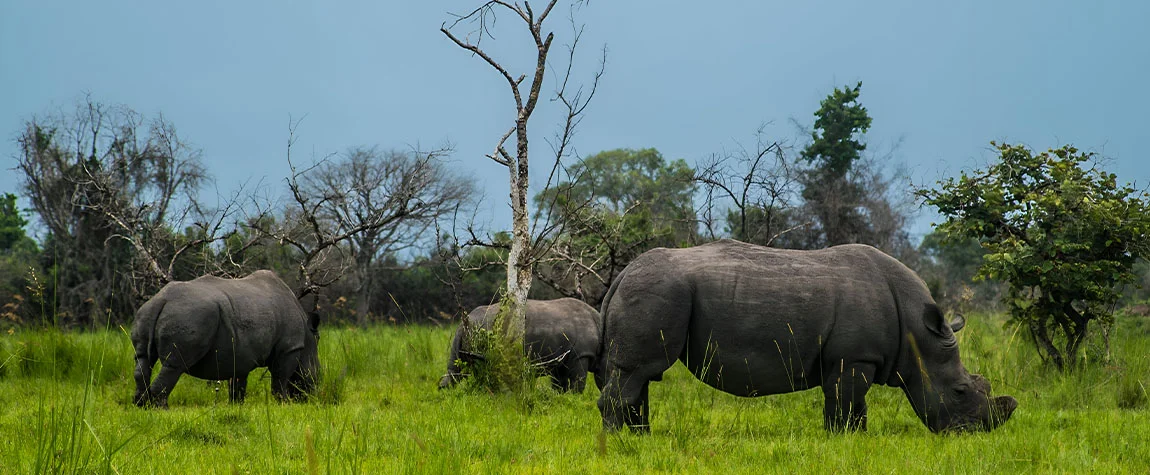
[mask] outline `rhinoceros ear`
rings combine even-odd
[[[966,322],[965,317],[961,314],[956,314],[956,318],[949,323],[952,331],[956,333],[965,327]]]
[[[941,337],[946,337],[948,333],[946,330],[950,329],[946,321],[941,312],[935,304],[927,304],[924,309],[923,318],[924,324],[928,331]]]
[[[312,333],[318,333],[318,328],[320,321],[320,315],[316,312],[308,312],[309,327]]]

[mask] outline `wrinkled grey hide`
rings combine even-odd
[[[571,298],[553,300],[528,300],[525,327],[525,344],[530,360],[541,364],[544,372],[550,376],[555,390],[583,392],[588,371],[594,371],[593,365],[597,362],[600,345],[600,335],[599,314],[594,308],[579,300]],[[492,330],[493,321],[499,309],[499,305],[489,305],[476,308],[467,316],[457,330],[451,345],[446,373],[438,384],[441,389],[452,386],[464,377],[457,363],[461,358],[467,360],[471,352],[468,340],[471,327]]]
[[[1018,403],[1008,395],[991,399],[989,383],[980,376],[969,374],[960,361],[955,332],[964,322],[946,323],[923,282],[913,271],[875,248],[862,245],[844,245],[816,251],[781,250],[727,240],[687,249],[653,249],[634,260],[611,286],[603,302],[604,348],[599,370],[606,383],[598,403],[606,430],[616,430],[625,425],[641,431],[649,430],[648,385],[679,359],[694,375],[711,386],[734,395],[752,397],[821,387],[825,396],[824,423],[827,430],[866,429],[866,393],[873,383],[902,388],[919,418],[931,431],[992,429],[1009,418]]]
[[[273,272],[262,270],[240,279],[226,279],[206,275],[187,282],[173,282],[166,285],[137,311],[131,335],[137,362],[135,376],[137,388],[134,399],[136,405],[166,407],[168,397],[182,373],[209,380],[229,380],[229,400],[240,403],[245,398],[247,374],[257,367],[268,367],[271,375],[273,392],[279,399],[295,399],[311,391],[318,376],[318,315],[306,313],[292,291]],[[159,373],[149,386],[153,366],[158,359],[162,362]]]

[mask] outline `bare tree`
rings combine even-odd
[[[715,227],[720,220],[725,221],[730,235],[736,239],[768,246],[783,235],[809,225],[805,220],[796,220],[793,203],[797,197],[797,174],[793,164],[788,161],[787,152],[792,149],[787,143],[766,138],[765,124],[756,131],[754,150],[749,150],[740,144],[734,152],[727,151],[712,156],[710,161],[703,163],[694,178],[704,189],[704,199],[702,221],[711,239],[716,237]],[[727,215],[716,218],[715,211],[721,202],[729,205],[718,209]]]
[[[492,0],[442,26],[441,30],[454,44],[480,58],[503,77],[510,88],[516,111],[513,125],[500,137],[488,158],[509,170],[512,217],[512,238],[507,256],[507,297],[511,316],[507,322],[506,334],[520,340],[524,332],[524,315],[527,297],[532,282],[534,262],[541,253],[535,246],[528,211],[529,156],[528,123],[537,106],[548,66],[548,57],[555,36],[553,32],[544,32],[544,25],[559,0],[549,0],[540,12],[533,9],[528,2],[515,2]],[[490,31],[494,26],[497,11],[506,13],[521,20],[528,29],[535,47],[535,62],[530,81],[525,84],[526,74],[516,76],[480,47],[484,38],[493,38]],[[570,139],[586,106],[593,97],[602,69],[595,76],[595,82],[585,97],[581,89],[569,94],[567,87],[571,72],[571,61],[581,30],[575,27],[575,37],[569,48],[569,60],[555,96],[567,108],[567,117],[562,130],[552,144],[556,156],[550,178],[554,178],[561,161],[569,152]],[[473,27],[461,38],[451,32],[462,23]],[[515,138],[515,154],[507,150],[506,143],[514,134]],[[545,223],[539,233],[546,234],[553,226]],[[574,1],[572,8],[584,2]]]
[[[268,219],[273,213],[270,204],[257,204],[257,217],[248,220],[248,225],[255,232],[251,241],[270,240],[294,250],[296,294],[301,300],[338,281],[357,265],[357,254],[362,254],[368,262],[364,272],[370,272],[370,263],[383,251],[401,249],[414,243],[414,239],[470,192],[469,184],[449,175],[440,161],[449,149],[387,155],[368,149],[354,149],[341,159],[334,154],[315,161],[307,168],[297,168],[290,154],[296,141],[299,121],[289,121],[287,158],[292,174],[286,179],[291,200],[281,221]],[[316,299],[311,307],[319,306]]]
[[[548,254],[540,259],[535,269],[536,277],[562,295],[582,300],[593,306],[598,307],[611,283],[630,261],[646,250],[654,247],[652,243],[666,236],[660,233],[640,233],[636,235],[632,226],[641,223],[649,224],[650,220],[645,217],[635,220],[630,219],[639,202],[619,214],[615,214],[588,207],[578,212],[567,215],[564,232],[558,234],[550,244]]]
[[[110,311],[114,315],[131,315],[138,300],[173,279],[188,250],[199,249],[220,238],[224,223],[233,210],[229,203],[217,210],[205,210],[196,200],[197,191],[209,178],[201,163],[200,153],[179,137],[174,126],[161,115],[149,120],[125,106],[108,106],[87,98],[70,114],[59,112],[29,120],[18,140],[21,147],[17,168],[22,174],[22,189],[48,232],[46,252],[53,257],[59,274],[57,284],[59,310],[81,323],[94,323],[97,315]]]
[[[472,183],[450,172],[441,158],[450,150],[446,148],[429,152],[414,150],[409,152],[383,151],[375,147],[356,147],[339,156],[324,161],[299,178],[300,194],[310,203],[316,203],[317,220],[339,232],[356,229],[361,230],[347,237],[352,257],[356,291],[356,315],[361,321],[367,316],[377,282],[374,278],[377,258],[410,249],[419,245],[440,219],[451,214],[474,194]]]
[[[858,162],[851,172],[851,180],[860,184],[864,192],[858,204],[867,224],[861,235],[860,241],[877,247],[911,265],[918,259],[917,251],[911,243],[907,228],[913,215],[913,196],[909,191],[911,181],[905,168],[897,164],[890,167],[882,167],[881,163],[892,163],[894,154],[900,145],[897,141],[890,149],[881,156],[866,157]]]

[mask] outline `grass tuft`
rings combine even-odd
[[[1124,380],[1118,386],[1116,401],[1117,408],[1126,409],[1145,409],[1150,401],[1148,397],[1146,384],[1144,382],[1132,377],[1122,379]]]

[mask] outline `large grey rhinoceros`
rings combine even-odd
[[[256,367],[267,367],[272,377],[272,391],[279,399],[295,399],[311,391],[318,376],[318,315],[306,313],[294,294],[283,281],[270,271],[261,270],[239,279],[227,279],[205,275],[191,281],[168,283],[137,311],[131,335],[137,362],[135,377],[137,387],[134,399],[136,405],[166,407],[168,396],[183,373],[205,380],[229,380],[229,400],[241,403],[246,393],[246,377]],[[162,363],[159,373],[149,387],[153,367],[158,358]]]
[[[824,421],[827,430],[866,429],[866,392],[874,383],[901,388],[924,424],[934,432],[953,430],[990,430],[1009,419],[1018,402],[1010,396],[990,397],[990,384],[981,376],[968,373],[961,362],[954,332],[962,328],[964,320],[947,324],[920,277],[897,260],[868,245],[844,245],[816,251],[783,250],[724,240],[692,248],[651,250],[636,258],[612,284],[602,304],[604,334],[600,370],[605,383],[598,404],[606,430],[616,430],[625,424],[638,431],[649,431],[648,385],[679,359],[701,381],[736,396],[752,397],[821,387],[825,396]]]
[[[559,391],[583,392],[588,372],[594,370],[593,365],[597,362],[600,345],[600,320],[598,311],[580,300],[569,298],[552,300],[529,300],[527,304],[525,327],[525,346],[531,360],[541,364],[543,370],[550,376],[554,388]],[[467,359],[470,354],[470,333],[475,328],[491,330],[494,319],[499,309],[498,305],[479,306],[469,313],[458,328],[451,344],[446,374],[442,378],[439,384],[440,389],[451,387],[465,376],[458,365],[460,359]]]

